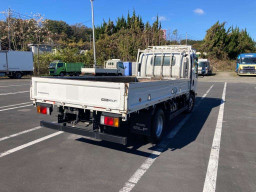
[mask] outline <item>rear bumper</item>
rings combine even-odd
[[[239,76],[256,76],[256,74],[252,74],[248,73],[246,74],[238,73]]]
[[[236,74],[241,75],[256,75],[256,71],[241,71],[241,70]]]
[[[89,131],[81,128],[68,126],[64,126],[60,124],[56,123],[47,122],[45,121],[41,121],[40,124],[40,126],[56,130],[61,131],[67,132],[68,133],[75,134],[92,138],[100,140],[103,140],[111,142],[120,144],[125,145],[127,144],[127,137],[123,137],[114,135],[92,131]]]

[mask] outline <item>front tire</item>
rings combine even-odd
[[[153,118],[153,120],[151,130],[151,139],[153,143],[155,143],[159,142],[162,138],[164,132],[165,124],[165,117],[164,113],[162,109],[158,109],[155,114]]]

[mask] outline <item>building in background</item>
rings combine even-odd
[[[167,35],[167,30],[166,29],[162,29],[163,35],[163,37],[166,41]]]
[[[53,51],[53,46],[48,44],[39,44],[41,45],[35,44],[28,44],[28,46],[33,53],[34,54],[38,54],[39,51],[39,54],[45,53],[48,52],[48,53]]]

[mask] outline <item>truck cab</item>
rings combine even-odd
[[[105,62],[105,69],[117,69],[118,74],[120,75],[124,75],[125,69],[123,63],[120,59],[112,59]]]
[[[138,67],[138,77],[145,78],[159,77],[163,79],[174,78],[188,78],[196,75],[196,71],[193,67],[197,61],[196,55],[190,46],[181,46],[175,45],[177,46],[153,46],[143,51],[139,50]]]
[[[64,62],[58,60],[54,60],[56,61],[51,62],[48,68],[49,68],[49,75],[56,75],[56,76],[61,74],[62,73],[64,74],[65,71]]]
[[[242,53],[244,54],[240,54],[237,58],[236,69],[236,71],[239,76],[242,75],[256,75],[256,53]]]

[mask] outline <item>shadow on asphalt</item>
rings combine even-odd
[[[201,102],[199,106],[192,112],[190,117],[187,121],[175,136],[174,138],[168,138],[168,146],[165,150],[171,149],[173,151],[179,149],[181,149],[196,140],[197,137],[201,131],[213,108],[215,108],[219,106],[221,102],[221,99],[215,98],[204,98]],[[150,150],[157,150],[157,145],[150,144],[148,141],[144,136],[135,136],[135,138],[133,134],[133,137],[128,137],[128,145],[126,146],[105,141],[97,141],[85,138],[80,138],[76,141],[85,142],[86,144],[90,144],[106,148],[108,148],[136,155],[147,157],[152,154],[149,152],[145,152],[138,149],[144,146],[149,144],[151,145]],[[166,138],[171,131],[176,126],[182,121],[186,114],[182,114],[177,117],[171,121],[170,120],[165,127],[169,127],[165,130],[165,134],[163,138]],[[197,97],[197,102],[202,98]]]
[[[32,78],[30,77],[23,77],[20,79],[13,79],[6,77],[2,77],[1,79],[0,77],[0,81],[4,80],[10,82],[11,82],[16,80],[17,83],[17,80],[30,80]]]
[[[202,78],[207,77],[216,76],[216,73],[211,73],[213,74],[201,75],[202,74],[198,75],[198,78]]]
[[[207,129],[207,127],[204,127],[205,121],[206,122],[209,116],[212,111],[212,109],[218,107],[221,103],[221,99],[217,98],[205,98],[199,106],[195,109],[191,115],[191,116],[174,138],[170,139],[168,147],[168,149],[170,149],[173,151],[179,149],[181,149],[186,146],[195,141],[201,131],[203,127]],[[213,121],[214,125],[216,124],[216,121]]]

